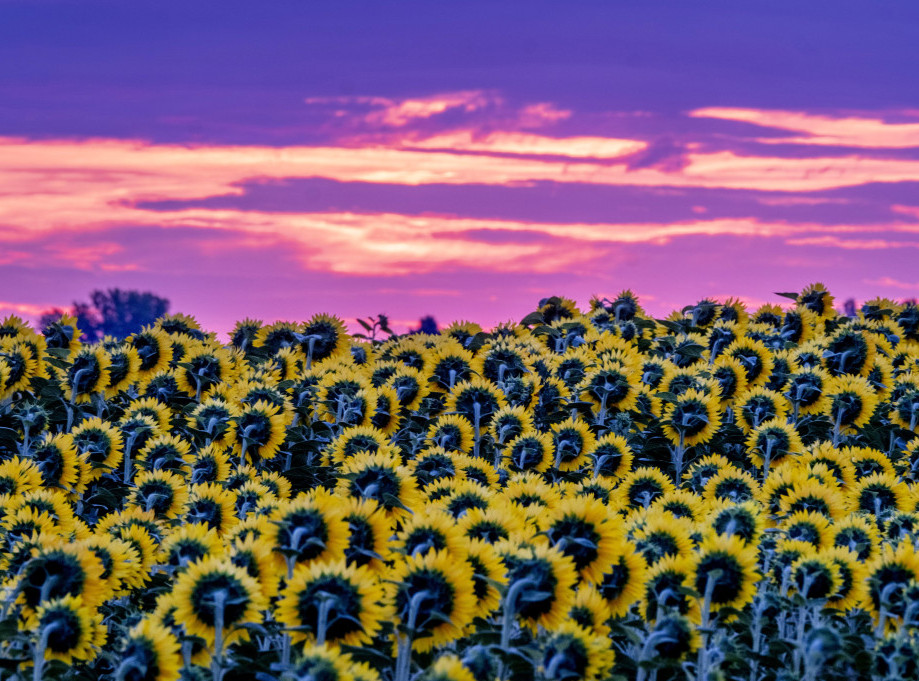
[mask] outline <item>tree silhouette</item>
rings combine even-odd
[[[91,302],[73,302],[73,313],[86,342],[97,342],[107,335],[121,339],[139,331],[145,325],[150,324],[168,312],[169,301],[150,292],[144,292],[114,288],[106,291],[96,290],[90,294]],[[42,315],[40,319],[40,327],[44,328],[50,323],[58,320],[63,313],[59,308]]]

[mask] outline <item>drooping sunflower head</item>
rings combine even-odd
[[[261,611],[267,608],[267,603],[257,582],[244,570],[223,557],[210,557],[192,564],[177,577],[173,591],[177,607],[176,620],[182,623],[188,634],[198,636],[210,642],[214,642],[216,626],[222,622],[224,644],[248,639],[248,630],[240,626],[246,623],[258,623],[261,619]]]
[[[738,503],[754,499],[758,494],[760,490],[759,484],[750,473],[732,466],[725,466],[719,472],[710,478],[703,491],[702,497],[708,501],[723,500]]]
[[[390,453],[381,451],[376,453],[362,452],[355,455],[342,466],[342,474],[339,478],[336,491],[346,497],[375,500],[391,517],[400,517],[421,506],[422,500],[415,479],[408,468],[401,465],[401,459]]]
[[[118,466],[123,458],[123,439],[121,434],[115,426],[98,418],[91,418],[85,420],[71,431],[74,445],[79,456],[89,467],[88,475],[95,480]]]
[[[127,681],[175,681],[179,680],[182,661],[179,642],[173,631],[154,619],[149,617],[143,619],[130,631],[120,652],[120,661],[115,675]]]
[[[102,392],[109,386],[109,370],[111,362],[110,357],[101,346],[87,346],[80,349],[74,356],[70,365],[63,374],[61,378],[61,389],[72,403],[82,403],[90,401],[92,394]]]
[[[553,447],[551,435],[533,430],[527,430],[508,442],[503,451],[502,460],[502,467],[512,473],[543,472],[549,469],[553,460]]]
[[[540,668],[542,672],[542,678],[553,681],[574,678],[590,681],[596,681],[607,678],[614,661],[614,654],[605,637],[599,635],[571,621],[566,621],[550,632],[540,651]]]
[[[825,600],[831,598],[841,587],[840,570],[838,564],[825,553],[817,553],[799,558],[791,565],[791,580],[798,594],[806,600]]]
[[[748,435],[765,423],[771,421],[784,422],[789,410],[789,405],[785,396],[778,392],[762,387],[755,387],[738,397],[735,409],[736,422],[744,431]]]
[[[721,414],[715,396],[693,389],[686,391],[664,406],[662,417],[662,425],[665,436],[675,445],[691,446],[711,441],[721,424]]]
[[[337,510],[334,498],[321,495],[301,496],[296,499],[282,502],[270,517],[270,528],[265,538],[273,545],[275,550],[287,559],[300,563],[325,562],[342,559],[348,542],[348,525]]]
[[[281,592],[275,618],[289,629],[292,641],[305,641],[309,643],[322,639],[332,645],[358,645],[370,643],[392,613],[383,584],[376,575],[366,568],[350,565],[340,562],[316,564],[299,567]]]
[[[583,578],[595,582],[601,578],[604,569],[615,554],[622,538],[622,534],[604,502],[591,498],[572,498],[564,500],[550,512],[540,518],[541,536],[552,546],[572,560]]]
[[[447,552],[430,552],[424,555],[408,556],[396,563],[392,579],[395,584],[395,593],[393,601],[395,608],[395,618],[399,630],[412,636],[413,649],[423,652],[459,637],[465,626],[471,622],[475,611],[475,599],[472,567],[465,561],[458,561]]]
[[[875,473],[857,481],[847,496],[850,511],[872,514],[879,520],[897,511],[904,512],[910,510],[909,501],[910,491],[908,486],[894,475],[889,473]]]
[[[642,507],[646,508],[660,497],[676,489],[671,480],[659,469],[651,467],[640,467],[631,472],[622,479],[620,486],[631,508]]]
[[[29,613],[51,600],[63,598],[67,596],[80,596],[86,606],[92,608],[99,604],[104,592],[101,576],[103,568],[99,558],[92,552],[85,548],[72,544],[60,546],[43,547],[33,552],[33,557],[22,568],[18,586],[24,605],[25,611]]]
[[[788,424],[785,419],[774,418],[762,422],[750,432],[745,442],[747,455],[753,465],[757,467],[766,467],[768,460],[770,466],[780,464],[787,456],[802,453],[804,448],[802,441],[794,425]]]
[[[534,629],[539,625],[549,628],[557,626],[562,622],[574,599],[573,587],[577,579],[577,568],[569,557],[550,546],[515,545],[509,542],[501,542],[496,547],[506,567],[508,589],[503,607],[512,611],[523,624]],[[513,603],[508,600],[512,593],[514,597]]]

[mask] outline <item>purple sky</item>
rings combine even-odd
[[[524,316],[544,295],[565,295],[585,306],[589,297],[633,289],[649,311],[661,315],[705,296],[741,296],[751,307],[783,301],[771,294],[822,280],[838,298],[917,297],[919,290],[919,4],[851,2],[551,2],[240,2],[234,1],[0,0],[0,318],[13,313],[32,318],[41,310],[86,298],[91,289],[118,286],[156,291],[211,330],[227,331],[239,317],[300,320],[324,311],[350,319],[386,311],[401,329],[430,313],[442,324],[461,318],[488,324]]]

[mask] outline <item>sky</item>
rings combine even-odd
[[[442,325],[468,319],[486,326],[523,317],[548,295],[569,296],[585,309],[590,298],[632,289],[648,312],[661,316],[705,297],[739,297],[752,309],[819,280],[840,300],[919,297],[919,3],[761,0],[694,3],[672,0],[392,2],[31,0],[0,0],[0,318],[13,313],[33,321],[42,311],[87,299],[90,291],[117,287],[154,291],[209,330],[226,332],[241,318],[301,321],[323,311],[347,320],[387,313],[401,331],[430,314]]]

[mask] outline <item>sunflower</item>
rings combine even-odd
[[[898,378],[891,393],[889,417],[891,422],[906,430],[919,434],[919,375],[909,374]]]
[[[612,615],[608,604],[595,586],[581,583],[576,590],[575,599],[568,613],[568,620],[573,622],[587,630],[605,637],[610,635],[610,627],[606,624]]]
[[[875,473],[857,481],[847,495],[847,499],[850,512],[859,512],[873,514],[879,519],[895,511],[905,512],[910,510],[910,491],[908,485],[898,479],[895,475],[888,473]]]
[[[328,562],[342,559],[348,543],[348,525],[342,518],[334,498],[322,495],[302,496],[294,500],[281,502],[279,506],[270,516],[270,524],[265,539],[292,564],[297,563]]]
[[[664,406],[662,416],[662,426],[665,436],[675,445],[692,446],[710,441],[720,426],[721,417],[717,402],[713,396],[690,388]]]
[[[354,645],[370,643],[385,621],[391,616],[388,596],[382,582],[367,568],[348,565],[341,561],[299,567],[282,591],[275,614],[276,619],[287,627],[293,641]]]
[[[812,511],[797,511],[784,519],[781,524],[785,537],[792,540],[799,540],[809,543],[819,550],[831,545],[832,530],[829,520],[823,514]]]
[[[138,468],[147,471],[163,470],[185,475],[190,474],[192,456],[190,443],[181,437],[173,435],[160,435],[150,438],[138,454],[137,463]]]
[[[336,646],[306,644],[301,654],[293,661],[289,674],[296,679],[323,681],[358,681],[359,677],[353,672],[359,668],[366,673],[366,665],[355,665],[349,655],[343,652]],[[379,675],[371,671],[369,677],[371,681],[379,681]]]
[[[417,369],[400,364],[391,377],[383,384],[395,390],[400,407],[404,411],[416,411],[429,392],[427,376]]]
[[[845,375],[866,377],[870,371],[876,356],[876,345],[869,333],[848,327],[842,327],[833,334],[827,341],[823,355],[824,365],[831,376],[838,377]]]
[[[768,422],[784,422],[788,413],[789,404],[786,398],[779,392],[762,387],[755,387],[738,397],[734,410],[737,423],[748,436],[756,429]]]
[[[342,473],[338,480],[336,491],[342,496],[376,501],[391,518],[401,517],[422,505],[422,499],[411,471],[392,455],[384,452],[375,453],[363,452],[354,456],[342,465]]]
[[[471,479],[456,481],[448,481],[450,485],[448,494],[442,496],[435,501],[436,505],[445,509],[452,515],[454,519],[458,519],[473,508],[487,509],[496,498],[496,492],[481,484]]]
[[[190,470],[188,479],[191,484],[222,483],[229,477],[230,469],[229,457],[225,448],[211,441],[206,445],[197,449],[193,454],[190,464]]]
[[[645,621],[652,622],[660,617],[670,614],[686,615],[695,620],[698,616],[698,605],[689,595],[696,574],[694,558],[679,556],[669,556],[662,559],[648,569],[641,590],[641,599],[640,612]]]
[[[144,618],[129,632],[124,646],[119,655],[120,661],[115,676],[126,681],[178,681],[182,664],[179,642],[171,630],[152,618]]]
[[[746,375],[747,383],[750,388],[762,386],[768,381],[773,369],[773,358],[767,347],[762,342],[746,337],[741,337],[730,344],[724,351],[724,357],[738,360],[742,365]]]
[[[840,487],[845,489],[854,485],[856,478],[854,467],[850,461],[843,456],[842,450],[835,447],[828,441],[822,441],[810,447],[799,460],[802,464],[812,467],[818,464],[826,465]]]
[[[496,384],[502,383],[506,380],[520,377],[532,370],[532,365],[527,355],[522,348],[507,341],[493,341],[486,344],[478,351],[470,365],[473,374],[480,376]]]
[[[609,411],[627,411],[634,408],[638,392],[638,374],[630,367],[626,367],[616,361],[607,360],[586,373],[585,377],[578,385],[576,390],[580,391],[580,399],[592,404],[595,415],[602,420]]]
[[[10,459],[0,462],[0,498],[7,495],[11,498],[42,488],[43,478],[40,468],[33,461],[15,456]]]
[[[501,462],[502,468],[512,473],[543,472],[549,469],[552,464],[553,450],[552,436],[548,433],[542,433],[535,430],[528,430],[513,439],[504,447]]]
[[[369,413],[369,424],[390,436],[398,430],[402,422],[399,405],[398,397],[394,389],[388,386],[382,386],[375,391],[375,401]]]
[[[728,466],[723,468],[716,474],[712,476],[706,484],[702,494],[703,498],[709,502],[720,499],[738,503],[754,499],[759,491],[759,485],[750,473],[739,469],[733,466]]]
[[[22,567],[17,586],[27,615],[49,601],[67,596],[80,596],[86,607],[93,608],[99,604],[104,594],[105,589],[101,579],[103,568],[99,558],[89,549],[73,544],[41,547],[34,551],[31,559]]]
[[[465,417],[458,415],[441,415],[432,423],[427,432],[427,438],[431,445],[451,452],[455,451],[464,453],[472,450],[474,439],[472,424]]]
[[[607,678],[613,666],[614,660],[614,653],[606,637],[601,636],[569,620],[549,632],[549,636],[541,648],[539,666],[543,677],[548,681],[557,681],[574,678],[586,681],[597,681]]]
[[[833,308],[834,298],[825,287],[822,283],[817,282],[809,285],[803,289],[797,298],[796,303],[801,306],[809,310],[819,317],[829,318],[833,317],[837,314]]]
[[[500,542],[495,548],[506,566],[507,588],[502,606],[506,612],[512,612],[520,622],[535,631],[538,625],[548,628],[556,627],[563,621],[574,600],[573,588],[577,580],[577,569],[570,558],[551,546],[543,545],[514,544],[509,542]]]
[[[307,370],[314,363],[318,364],[324,361],[337,356],[349,349],[349,342],[344,323],[340,318],[323,314],[318,314],[310,318],[299,330],[300,334],[297,338],[301,351],[305,355]]]
[[[160,431],[164,432],[169,431],[171,427],[172,411],[169,406],[153,398],[140,398],[130,402],[125,411],[122,422],[139,417],[151,417],[155,422],[155,427]]]
[[[873,474],[883,474],[896,477],[894,466],[885,454],[879,450],[867,447],[846,447],[841,450],[841,455],[852,463],[858,478],[863,478]]]
[[[71,431],[74,445],[78,454],[89,466],[88,475],[91,479],[98,479],[104,474],[116,468],[121,463],[123,455],[123,439],[120,432],[111,424],[103,421],[99,418],[91,418],[84,421]]]
[[[120,342],[107,349],[109,364],[107,368],[107,387],[105,391],[106,398],[110,399],[127,389],[138,380],[141,361],[136,349],[128,344]]]
[[[489,507],[485,509],[471,508],[457,521],[457,527],[469,540],[480,541],[491,544],[495,544],[503,540],[508,540],[521,535],[524,531],[523,523],[518,515],[514,513],[506,505]]]
[[[898,592],[903,590],[910,582],[919,580],[919,554],[910,540],[899,542],[896,546],[885,545],[879,555],[874,558],[868,566],[867,595],[862,604],[876,619],[880,619],[882,610],[887,617],[900,618],[905,614],[905,605],[902,600],[896,598]]]
[[[343,429],[339,435],[330,444],[327,456],[329,462],[334,465],[339,465],[347,461],[359,452],[367,452],[376,453],[382,450],[388,454],[395,455],[396,451],[390,446],[389,438],[383,431],[372,426],[352,426]]]
[[[241,625],[261,622],[261,612],[267,608],[267,603],[257,582],[244,570],[223,557],[210,557],[192,564],[177,576],[173,590],[176,606],[176,620],[181,622],[189,635],[198,636],[215,645],[219,628],[223,646],[248,639],[249,631]]]
[[[224,534],[236,524],[235,505],[239,493],[225,488],[219,484],[209,482],[194,484],[190,486],[186,509],[184,515],[185,521],[191,523],[202,523],[213,529],[219,534]]]
[[[721,355],[714,361],[712,369],[712,378],[717,381],[719,388],[718,395],[722,405],[729,404],[739,395],[744,393],[748,386],[746,369],[739,359]]]
[[[830,598],[842,587],[839,564],[823,552],[799,557],[791,566],[791,581],[799,595],[806,600],[819,600],[824,601]]]
[[[853,434],[869,422],[877,407],[878,403],[877,395],[865,379],[859,376],[841,375],[831,379],[827,385],[826,394],[830,402],[827,415],[834,424],[835,433]]]
[[[451,392],[456,385],[471,378],[473,374],[471,367],[474,356],[457,341],[445,341],[432,348],[424,353],[424,364],[425,372],[430,378],[434,390],[445,392]]]
[[[474,591],[476,599],[475,617],[488,618],[499,608],[501,597],[498,587],[506,584],[505,567],[493,546],[485,541],[477,540],[472,540],[465,545],[464,550],[465,560],[471,565],[473,573]]]
[[[155,517],[162,520],[174,518],[182,514],[188,499],[188,494],[185,480],[180,476],[165,470],[155,470],[139,474],[134,481],[135,486],[128,499],[129,503],[148,511],[152,511]]]
[[[421,513],[413,516],[402,522],[402,530],[398,532],[392,545],[395,550],[407,556],[423,555],[431,551],[446,551],[457,558],[464,556],[466,543],[464,536],[449,513],[437,507],[428,507]]]
[[[242,464],[249,458],[255,461],[274,458],[284,440],[288,421],[279,408],[261,400],[254,404],[241,406],[238,415],[230,421],[230,427],[227,438],[233,445],[234,451],[239,454]]]
[[[692,581],[693,587],[709,606],[713,613],[723,608],[741,609],[754,598],[759,575],[756,570],[757,558],[757,548],[743,541],[739,536],[710,534],[701,543],[696,556]]]
[[[868,571],[866,566],[855,552],[845,548],[835,547],[823,552],[824,559],[834,562],[838,571],[839,581],[838,586],[827,602],[827,606],[842,611],[848,611],[859,607],[866,596],[866,586]]]
[[[126,342],[135,349],[140,359],[139,374],[140,378],[149,378],[167,369],[173,357],[173,349],[168,335],[161,330],[145,326],[141,331],[129,337]]]
[[[688,556],[692,551],[692,542],[690,538],[694,531],[694,524],[689,518],[678,518],[665,511],[650,511],[645,515],[642,525],[631,534],[631,538],[639,551],[650,565],[665,557],[673,555]]]
[[[539,518],[540,536],[551,546],[571,559],[583,579],[596,582],[601,578],[604,569],[615,555],[622,538],[622,534],[607,507],[599,499],[583,498],[564,499],[558,506]]]
[[[605,601],[612,616],[623,617],[632,605],[640,600],[648,566],[646,561],[632,542],[622,542],[618,548],[617,554],[604,569],[604,573],[596,585],[599,593]]]
[[[683,475],[683,479],[687,488],[697,494],[701,494],[710,479],[714,476],[719,473],[721,469],[731,465],[728,459],[720,454],[711,454],[695,461],[690,465],[688,469]]]
[[[261,348],[270,355],[274,355],[283,349],[295,348],[299,353],[298,336],[300,328],[298,324],[287,322],[276,322],[276,323],[260,327],[255,333],[252,342],[253,348]]]
[[[673,491],[675,487],[669,478],[659,469],[650,467],[640,467],[625,476],[620,483],[620,487],[631,508],[647,507],[660,497]]]
[[[595,440],[587,455],[592,459],[594,477],[621,478],[631,471],[634,455],[626,439],[620,435],[613,433],[608,433]]]
[[[458,561],[447,552],[430,552],[423,555],[408,556],[397,561],[391,578],[395,589],[392,601],[395,607],[394,619],[399,630],[411,638],[412,649],[423,652],[460,637],[465,627],[471,622],[474,615],[476,603],[472,568],[467,561]]]
[[[658,498],[649,508],[649,511],[664,511],[678,518],[687,518],[695,522],[700,521],[704,514],[704,504],[700,496],[687,489],[676,489]]]
[[[869,562],[877,555],[880,548],[881,540],[876,525],[863,515],[850,514],[839,521],[833,527],[834,535],[832,543],[834,547],[845,548],[855,553],[860,561]]]
[[[342,503],[341,514],[348,525],[348,544],[345,550],[345,558],[348,563],[357,566],[366,566],[380,574],[385,568],[385,564],[390,555],[389,541],[392,534],[391,520],[375,500],[351,498]]]
[[[774,418],[762,422],[750,432],[746,440],[745,445],[748,458],[754,466],[764,469],[764,475],[768,475],[769,470],[772,465],[779,465],[787,456],[803,453],[804,446],[795,426],[780,418]]]
[[[780,501],[782,514],[791,514],[801,511],[811,511],[822,514],[830,520],[836,521],[841,519],[845,516],[846,500],[835,485],[828,485],[811,478],[794,483]]]
[[[473,426],[474,430],[487,429],[496,412],[507,405],[504,395],[493,383],[483,378],[475,376],[470,379],[457,384],[448,396],[445,405],[445,412],[458,414],[466,418]]]
[[[223,545],[217,533],[206,525],[202,523],[194,523],[180,526],[167,534],[157,551],[157,562],[164,565],[169,565],[176,568],[183,568],[196,561],[222,553]]]
[[[489,431],[496,444],[500,446],[509,442],[523,433],[534,429],[534,424],[532,416],[524,406],[509,406],[498,410],[495,415],[490,426]],[[472,437],[471,424],[469,424],[469,443]],[[467,447],[462,451],[468,451],[472,447]],[[441,417],[441,420],[450,417]]]
[[[0,363],[6,366],[7,370],[4,386],[5,397],[17,392],[27,390],[30,386],[32,378],[36,376],[39,369],[39,363],[34,357],[30,347],[15,338],[0,338]],[[88,370],[81,375],[82,382],[80,388],[85,384],[92,386],[96,385],[89,381],[90,377]],[[73,360],[81,367],[87,364],[87,360],[82,358],[79,352]],[[87,352],[95,359],[95,349]],[[105,358],[104,351],[97,351]],[[62,390],[67,388],[66,384],[62,384]]]
[[[97,648],[102,646],[105,642],[107,630],[103,624],[101,615],[85,605],[80,596],[67,595],[63,597],[45,601],[37,609],[34,615],[27,620],[26,626],[36,633],[44,646],[44,660],[58,660],[69,665],[76,660],[89,660],[95,657]]]
[[[87,538],[77,542],[78,546],[86,549],[95,554],[102,566],[102,572],[99,577],[113,595],[123,595],[137,588],[143,586],[144,580],[140,573],[142,567],[140,557],[136,550],[127,542],[107,534],[93,534]]]
[[[68,351],[69,356],[73,356],[81,347],[80,338],[82,334],[78,327],[78,321],[76,317],[71,315],[62,315],[59,319],[48,324],[42,331],[48,349]]]
[[[191,411],[186,420],[189,426],[205,436],[206,440],[220,446],[228,445],[233,419],[240,415],[237,407],[229,403],[221,397],[214,395],[202,400],[200,404]]]

